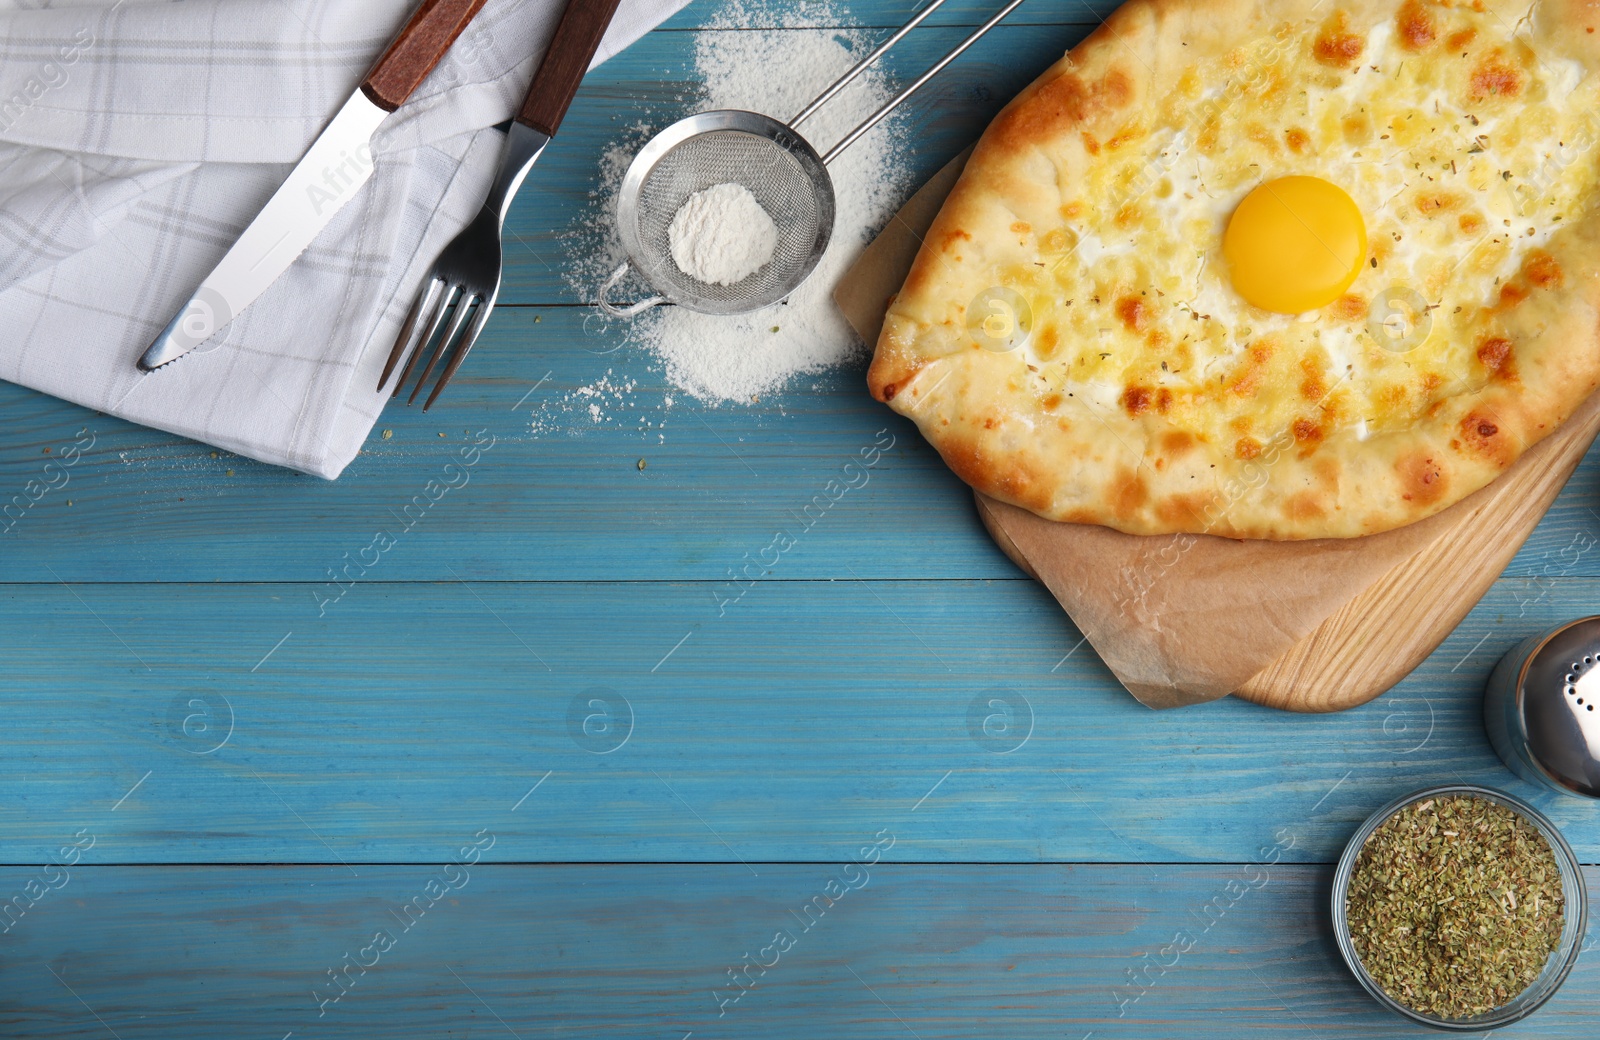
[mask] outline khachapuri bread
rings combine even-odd
[[[1053,520],[1098,524],[1137,534],[1188,532],[1263,539],[1350,537],[1385,531],[1434,514],[1488,483],[1569,416],[1600,382],[1600,0],[1441,3],[1428,0],[1131,0],[1003,110],[984,134],[891,305],[868,376],[872,394],[914,421],[955,472],[977,489]]]

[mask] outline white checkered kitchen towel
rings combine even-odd
[[[232,244],[409,16],[416,0],[0,0],[0,378],[272,463],[335,479],[356,454],[382,409],[374,385],[421,279],[437,253],[477,213],[499,161],[502,135],[492,127],[514,113],[564,5],[563,0],[491,0],[433,75],[382,128],[373,179],[270,290],[208,345],[148,376],[136,371],[135,360]],[[617,53],[688,0],[624,0],[595,62]]]

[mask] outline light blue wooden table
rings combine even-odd
[[[702,408],[681,394],[666,412],[660,371],[595,328],[556,270],[620,111],[663,124],[681,111],[693,36],[715,10],[698,2],[588,80],[563,133],[517,204],[505,303],[441,410],[393,409],[342,481],[328,485],[8,387],[0,387],[0,499],[19,491],[70,443],[93,441],[70,475],[0,536],[5,741],[0,791],[0,1035],[23,1038],[546,1037],[781,1038],[1384,1037],[1418,1032],[1371,1005],[1336,958],[1326,908],[1332,861],[1358,820],[1401,791],[1458,778],[1509,788],[1548,809],[1587,864],[1600,862],[1597,808],[1532,791],[1501,768],[1480,727],[1480,689],[1495,658],[1526,633],[1593,610],[1600,587],[1600,458],[1593,454],[1488,598],[1414,675],[1380,701],[1332,717],[1293,717],[1234,701],[1153,714],[1124,694],[1056,606],[989,544],[962,487],[907,425],[867,398],[858,369],[744,407]],[[1024,7],[910,107],[919,179],[971,141],[999,105],[1097,21],[1092,7],[1039,0]],[[730,607],[729,575],[865,446],[893,439],[876,466]],[[1600,964],[1591,952],[1544,1012],[1506,1036],[1593,1037],[1600,1028]],[[640,385],[604,422],[533,433],[533,418],[609,370]],[[889,61],[909,73],[945,50],[991,8],[955,0]],[[494,442],[460,485],[404,530],[403,509],[479,432]],[[860,0],[848,23],[890,27],[910,15],[907,0]],[[354,582],[336,577],[382,530],[396,542]],[[1010,704],[1010,736],[971,725],[974,702]]]

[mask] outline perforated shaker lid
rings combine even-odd
[[[1554,780],[1577,793],[1600,798],[1600,617],[1589,617],[1575,621],[1551,634],[1530,656],[1524,667],[1518,692],[1529,753]]]

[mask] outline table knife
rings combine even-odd
[[[486,0],[425,0],[270,200],[204,282],[140,358],[137,366],[146,373],[178,359],[222,329],[264,292],[296,260],[345,204],[354,198],[373,173],[371,141],[380,124],[412,95],[482,8]]]

